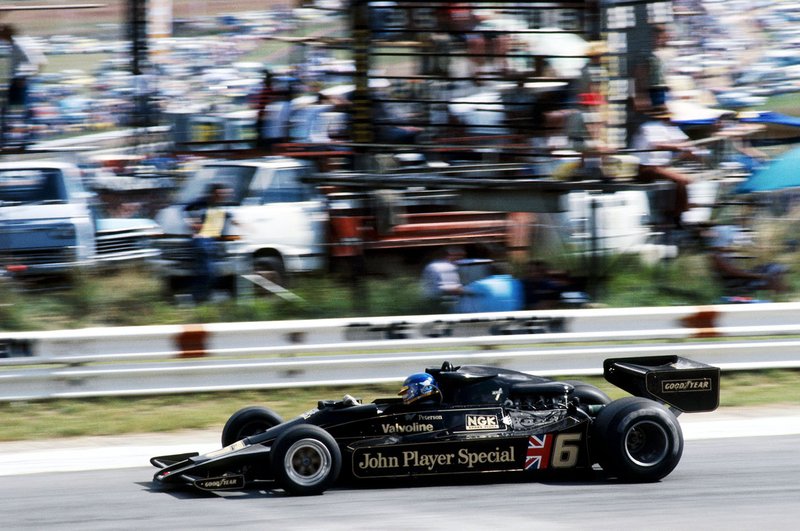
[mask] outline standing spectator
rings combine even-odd
[[[421,279],[423,293],[425,297],[437,311],[451,311],[464,291],[456,262],[465,256],[464,250],[457,246],[449,246],[439,252],[435,258],[424,268]]]
[[[5,145],[6,116],[8,105],[8,90],[12,76],[11,44],[10,39],[7,34],[6,26],[0,26],[0,149]]]
[[[665,104],[668,96],[669,89],[666,78],[665,55],[665,51],[669,37],[669,33],[667,27],[662,24],[653,25],[652,50],[649,58],[648,85],[648,90],[650,97],[650,103],[655,106]]]
[[[196,303],[206,302],[210,297],[215,280],[215,268],[214,259],[219,238],[224,234],[229,225],[234,223],[231,214],[225,207],[229,202],[232,192],[232,188],[220,183],[210,184],[204,197],[187,205],[185,209],[188,224],[192,232],[191,244],[196,256],[196,272],[193,281],[192,294]]]
[[[289,141],[290,137],[291,116],[293,111],[293,100],[296,96],[298,91],[298,81],[294,79],[277,79],[268,69],[264,75],[261,90],[255,103],[257,110],[256,129],[257,147],[271,150],[275,144]]]
[[[157,123],[157,109],[154,98],[156,94],[157,78],[154,74],[148,71],[142,71],[133,76],[134,112],[132,118],[132,124],[139,127],[147,127]]]
[[[17,34],[16,28],[9,24],[0,25],[0,40],[5,44],[9,57],[5,96],[2,100],[2,144],[8,143],[11,127],[12,113],[19,116],[25,127],[29,124],[30,112],[28,96],[29,88],[29,78],[37,74],[46,60],[44,56],[30,40]]]
[[[587,63],[581,68],[579,77],[575,82],[577,94],[586,93],[603,93],[603,83],[608,79],[608,74],[603,64],[603,56],[609,52],[605,41],[592,41],[587,44],[587,48],[585,54],[587,57]]]
[[[273,81],[273,74],[269,69],[265,69],[260,88],[254,102],[254,106],[257,112],[257,116],[255,126],[255,132],[257,140],[257,147],[267,147],[268,143],[265,133],[268,107],[276,98],[276,94]]]
[[[611,152],[604,140],[604,132],[605,118],[604,113],[605,101],[601,94],[594,92],[587,92],[578,94],[578,109],[568,114],[566,118],[565,129],[568,148],[581,153],[581,161],[573,176],[578,178],[599,179],[605,178],[602,171],[603,157]]]
[[[542,260],[530,260],[527,265],[527,269],[522,281],[524,296],[525,309],[529,310],[538,309],[550,309],[558,307],[562,292],[568,289],[564,281],[566,274],[552,271],[548,264]]]
[[[454,44],[454,37],[451,33],[451,29],[450,10],[444,5],[435,8],[435,30],[428,34],[427,51],[431,55],[425,55],[421,58],[422,64],[422,73],[427,75],[440,76],[446,78],[450,78],[451,59],[450,52]]]
[[[669,87],[667,83],[667,56],[669,52],[667,45],[669,38],[668,26],[661,24],[656,24],[651,27],[651,46],[646,56],[641,57],[641,62],[635,70],[636,84],[636,104],[638,108],[645,108],[649,106],[664,105],[668,99]]]

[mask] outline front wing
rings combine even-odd
[[[269,477],[257,477],[247,471],[254,468],[261,471],[270,469],[263,465],[268,462],[270,448],[260,444],[249,444],[244,441],[239,441],[229,446],[201,455],[196,452],[191,453],[152,457],[150,462],[160,470],[154,475],[153,480],[157,485],[170,486],[189,486],[204,490],[214,491],[225,490],[240,490],[257,481],[268,481]]]

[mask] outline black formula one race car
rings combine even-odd
[[[222,432],[222,448],[200,456],[196,453],[154,457],[150,462],[160,469],[153,478],[157,486],[187,486],[208,491],[279,488],[293,495],[321,494],[342,476],[362,480],[500,473],[532,478],[569,471],[596,470],[598,464],[606,476],[629,482],[655,482],[667,476],[680,462],[684,441],[676,413],[714,410],[718,407],[720,372],[718,368],[676,356],[608,359],[604,363],[605,379],[633,395],[613,401],[597,387],[581,382],[553,380],[503,368],[480,366],[453,367],[450,363],[408,377],[399,398],[378,399],[366,405],[347,395],[341,400],[322,400],[315,408],[286,423],[276,414],[262,407],[249,407],[232,414]]]

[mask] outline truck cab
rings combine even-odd
[[[244,274],[259,273],[270,280],[279,282],[285,274],[322,270],[326,263],[327,207],[325,198],[316,192],[315,187],[304,183],[301,178],[314,172],[314,167],[310,162],[284,157],[264,157],[259,159],[214,161],[205,162],[193,173],[178,192],[175,203],[157,213],[156,218],[165,235],[160,239],[161,257],[157,262],[157,270],[175,292],[188,285],[195,273],[190,240],[192,234],[187,219],[187,207],[201,198],[210,184],[223,184],[233,191],[227,208],[232,217],[227,229],[219,239],[216,256],[216,276],[224,283],[223,287],[236,288],[236,278]]]

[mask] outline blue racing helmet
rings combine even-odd
[[[403,403],[408,404],[412,403],[422,398],[436,396],[441,397],[441,394],[432,375],[425,373],[417,373],[411,375],[403,382],[403,386],[401,390],[398,394],[403,397]]]

